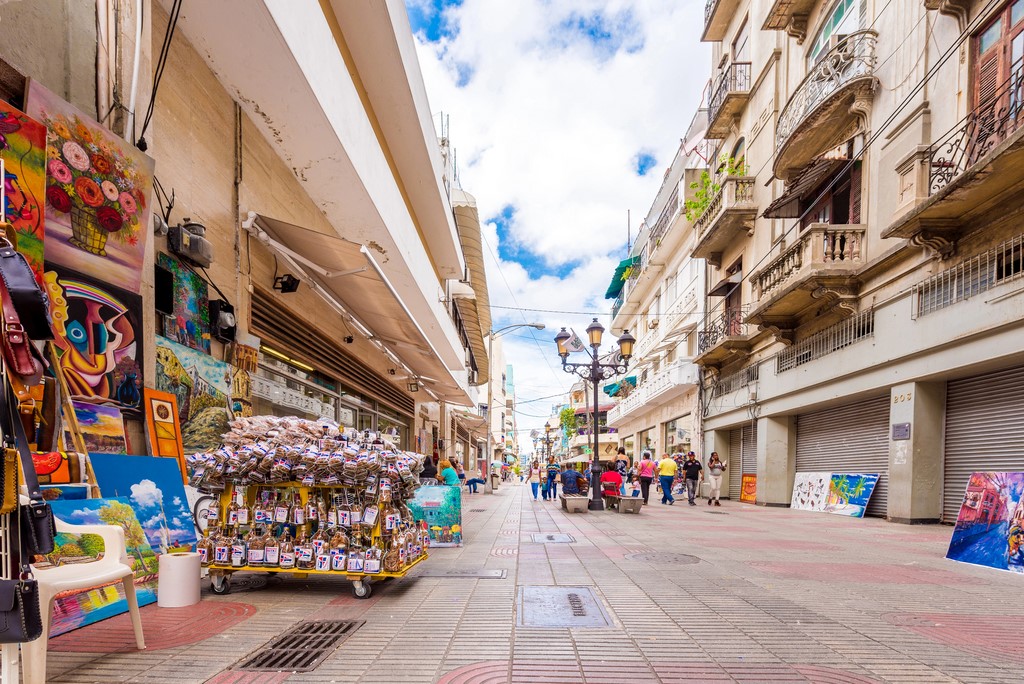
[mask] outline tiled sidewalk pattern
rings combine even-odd
[[[180,618],[153,606],[142,609],[150,648],[141,654],[126,647],[127,619],[116,618],[54,640],[49,666],[52,682],[209,682],[231,684],[322,682],[492,684],[516,682],[613,683],[739,682],[867,684],[874,682],[1020,682],[1024,659],[1024,608],[1011,598],[1020,595],[1022,577],[954,563],[942,559],[951,527],[913,527],[727,502],[712,516],[706,507],[662,506],[655,501],[638,516],[607,512],[567,515],[556,504],[530,500],[528,487],[504,486],[497,494],[469,496],[465,501],[466,546],[459,549],[434,549],[429,564],[433,569],[507,569],[507,579],[409,578],[377,586],[370,601],[352,599],[348,582],[318,578],[271,577],[266,587],[219,597],[206,592],[198,609],[178,609]],[[359,619],[367,622],[313,673],[270,675],[232,672],[230,665],[301,619]],[[516,588],[525,585],[590,586],[605,604],[615,626],[590,629],[516,627]],[[533,543],[531,534],[572,534],[573,544]],[[207,609],[218,616],[216,626],[204,624],[201,616]]]

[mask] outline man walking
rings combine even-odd
[[[694,452],[690,451],[684,464],[683,468],[687,490],[689,505],[696,506],[695,497],[698,491],[699,481],[703,480],[703,469]]]
[[[658,471],[663,495],[661,503],[663,504],[667,503],[670,505],[674,504],[674,498],[672,495],[672,485],[676,474],[677,468],[675,461],[665,454],[658,464]]]
[[[556,482],[560,472],[560,468],[554,456],[549,456],[547,467],[547,490],[544,499],[557,500],[557,486]]]

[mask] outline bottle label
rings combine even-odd
[[[279,547],[273,546],[268,546],[265,551],[265,563],[275,565],[279,562]]]
[[[396,513],[390,513],[385,516],[385,526],[386,530],[391,531],[397,529],[399,526],[401,519],[400,515]]]
[[[233,544],[231,548],[231,564],[239,566],[244,565],[246,554],[246,549],[244,545]]]
[[[331,550],[331,570],[341,571],[345,570],[347,558],[345,553],[340,550]]]
[[[292,552],[280,552],[280,567],[287,568],[294,567],[295,563],[295,554]]]
[[[208,551],[206,547],[198,546],[197,551],[200,556],[201,564],[208,564]]]
[[[207,509],[207,521],[215,523],[219,518],[219,512],[218,507],[214,505]]]
[[[318,521],[318,511],[316,506],[310,505],[307,509],[306,518],[311,521]]]
[[[378,559],[371,559],[367,558],[364,563],[364,571],[368,573],[379,573],[381,569],[381,561]]]
[[[237,511],[237,523],[243,525],[247,525],[249,521],[249,512],[247,508],[242,508]]]
[[[347,566],[347,570],[354,572],[359,572],[363,571],[363,559],[357,555],[353,555],[348,558]]]
[[[312,541],[312,545],[314,554],[318,556],[322,553],[326,544],[325,540],[315,539]]]
[[[254,517],[257,524],[269,522],[268,519],[267,512],[261,508],[257,508],[254,513]]]
[[[297,557],[299,562],[309,562],[313,560],[313,550],[311,546],[303,546],[297,548]]]
[[[375,506],[368,506],[364,511],[362,516],[362,520],[363,524],[370,525],[374,525],[377,519],[378,512],[378,508]]]
[[[331,567],[331,563],[330,556],[322,554],[316,556],[316,564],[315,569],[319,571],[328,571]]]
[[[233,510],[229,511],[227,523],[230,527],[238,524],[238,512]]]
[[[277,523],[286,523],[288,520],[288,508],[283,506],[279,506],[275,508],[274,515],[274,521]]]
[[[335,526],[339,524],[339,513],[333,508],[328,514],[328,526]]]
[[[296,508],[294,512],[294,523],[297,525],[303,525],[305,522],[305,512],[303,508]]]
[[[358,524],[362,522],[363,513],[361,509],[356,508],[351,511],[350,515],[351,523],[354,524]]]
[[[248,560],[250,565],[263,563],[265,555],[265,549],[250,549],[248,552]]]
[[[230,547],[226,546],[215,546],[215,563],[225,563],[229,562],[230,556]]]

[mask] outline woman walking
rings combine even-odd
[[[711,489],[708,500],[708,505],[720,506],[720,493],[723,473],[727,466],[727,463],[721,461],[717,452],[712,452],[707,467]]]
[[[529,481],[532,491],[533,499],[538,500],[538,492],[540,487],[541,471],[539,461],[535,460],[531,464],[529,472]]]
[[[642,457],[642,459],[637,468],[642,497],[645,505],[649,503],[650,486],[655,476],[656,466],[651,457],[650,452],[644,451]]]

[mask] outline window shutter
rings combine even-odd
[[[850,204],[850,216],[849,220],[850,224],[857,224],[861,223],[861,163],[856,163],[851,171]]]
[[[975,80],[975,102],[976,106],[983,104],[995,94],[999,84],[1000,60],[1002,49],[992,50],[993,54],[979,63]]]

